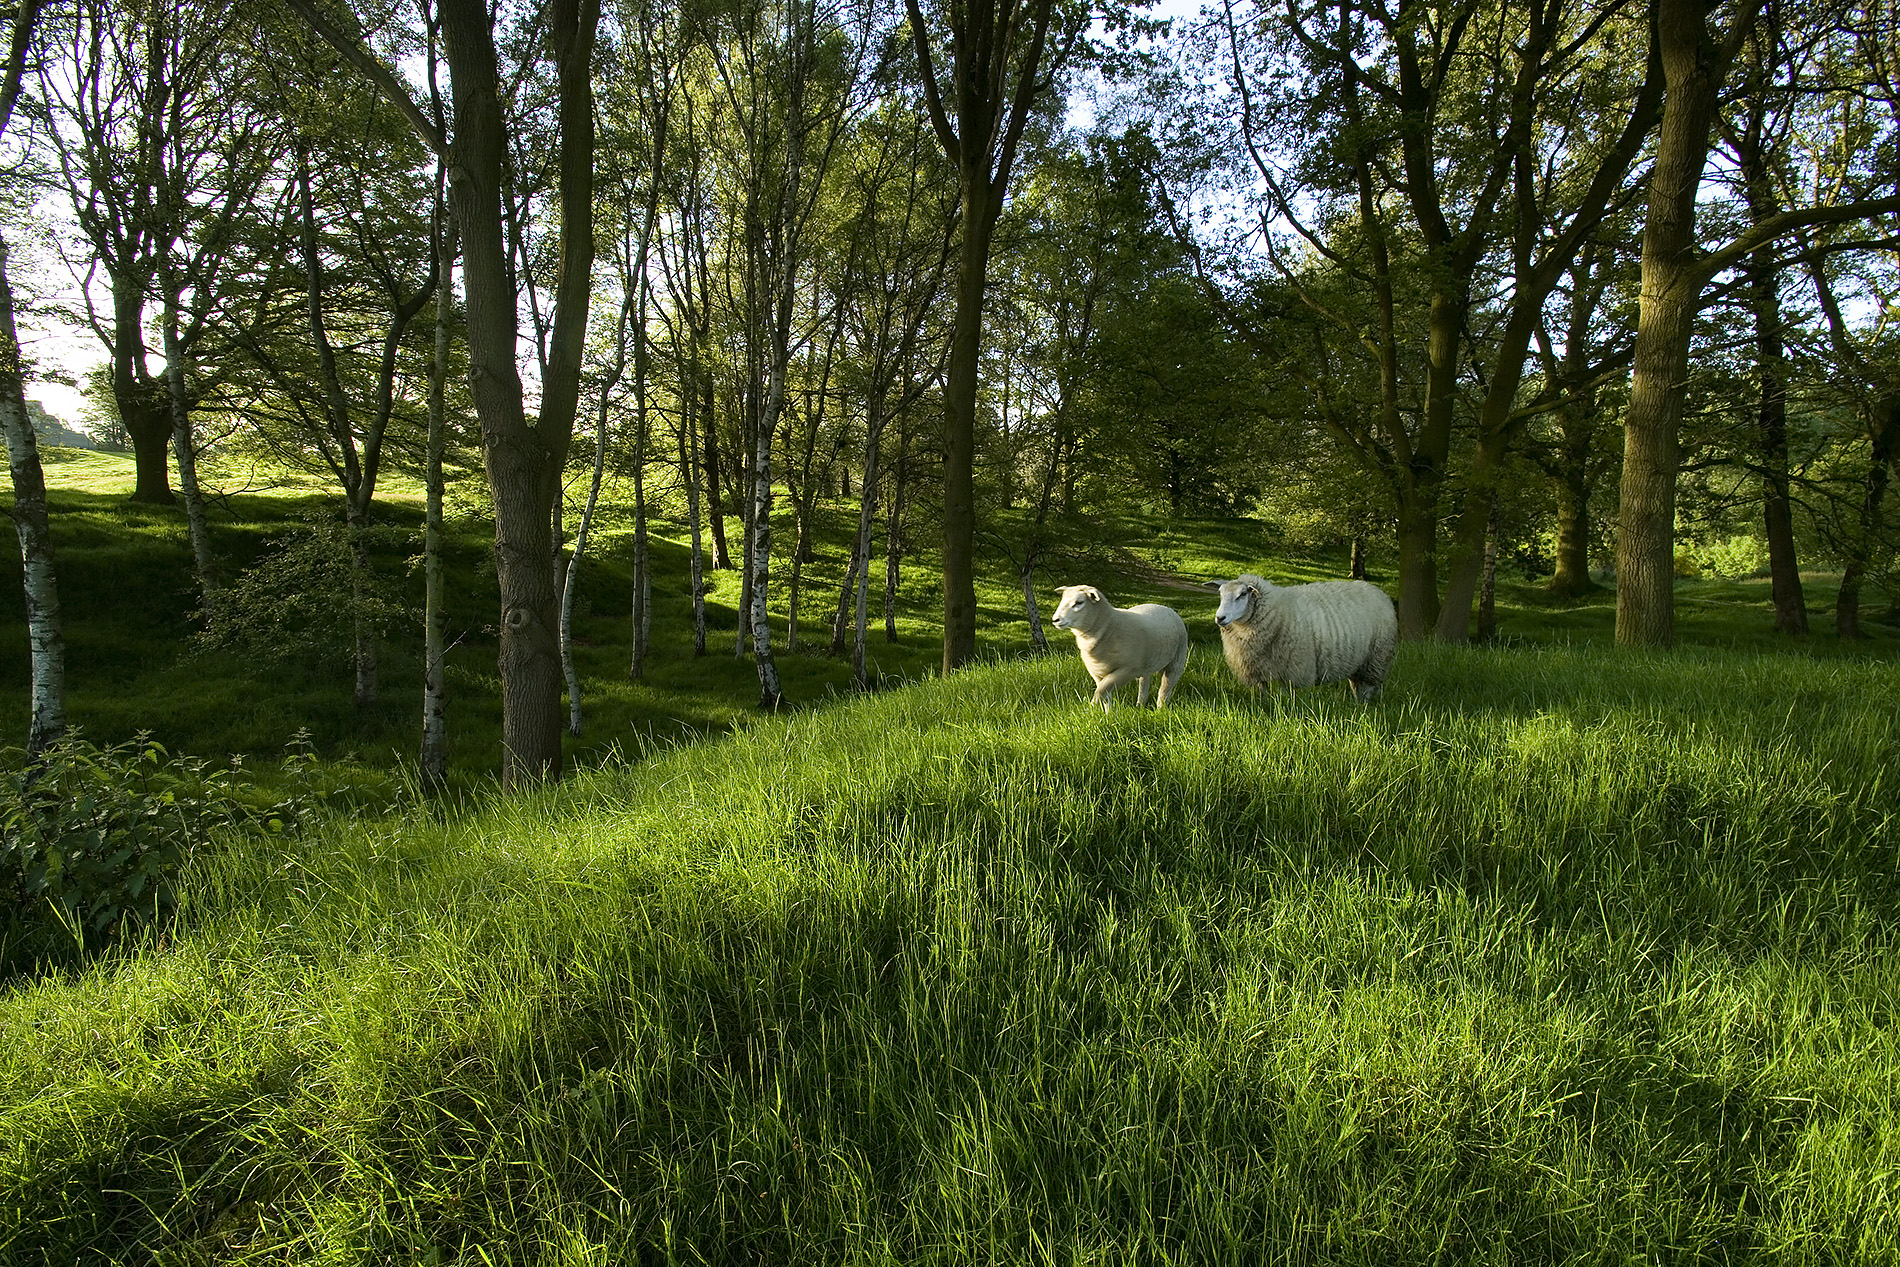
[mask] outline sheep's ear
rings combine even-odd
[[[1102,596],[1099,590],[1092,586],[1083,586],[1082,590],[1085,596],[1090,599],[1096,601],[1101,600]]]

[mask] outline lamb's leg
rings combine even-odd
[[[1172,697],[1184,672],[1187,656],[1185,647],[1178,658],[1159,675],[1156,705],[1157,709],[1165,707]]]
[[[1137,679],[1137,709],[1146,707],[1149,691],[1149,676],[1142,676]]]

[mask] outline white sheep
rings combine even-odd
[[[1220,629],[1227,663],[1241,683],[1258,690],[1278,681],[1294,688],[1347,679],[1359,701],[1370,701],[1377,696],[1390,669],[1398,638],[1397,612],[1389,595],[1366,581],[1328,581],[1279,588],[1256,575],[1246,574],[1220,585],[1216,622]]]
[[[1165,706],[1183,674],[1190,644],[1185,623],[1175,610],[1158,604],[1142,604],[1124,609],[1115,607],[1097,588],[1084,585],[1063,586],[1052,620],[1057,628],[1073,631],[1082,661],[1097,685],[1091,703],[1110,709],[1114,690],[1130,680],[1138,681],[1137,708],[1146,704],[1150,677],[1157,677],[1156,708]]]

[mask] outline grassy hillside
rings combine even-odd
[[[1760,586],[1686,584],[1683,651],[1640,655],[1609,649],[1609,601],[1550,605],[1530,586],[1506,586],[1503,647],[1404,646],[1385,699],[1361,709],[1336,687],[1256,700],[1233,689],[1213,647],[1210,598],[1177,585],[1256,567],[1283,581],[1337,573],[1337,560],[1285,558],[1259,523],[1127,523],[1078,535],[1046,575],[1179,605],[1200,641],[1174,709],[1094,713],[1074,653],[1025,660],[1020,598],[999,555],[981,595],[988,664],[936,681],[935,581],[925,560],[907,573],[899,644],[874,643],[882,674],[913,685],[852,700],[839,663],[804,653],[783,660],[796,709],[761,717],[750,664],[730,656],[732,579],[715,594],[716,654],[692,658],[681,544],[662,543],[652,678],[625,682],[624,552],[609,534],[581,621],[591,728],[565,784],[515,799],[485,791],[496,706],[481,521],[458,527],[455,703],[461,794],[447,805],[319,814],[299,834],[233,836],[192,858],[173,923],[0,987],[0,1263],[1605,1263],[1889,1263],[1900,1255],[1900,792],[1900,675],[1891,634],[1851,647],[1819,635],[1792,655],[1770,635]],[[108,458],[54,474],[77,719],[102,739],[147,727],[190,751],[269,753],[307,726],[336,778],[372,784],[411,746],[414,639],[391,632],[382,708],[357,716],[335,671],[188,651],[194,615],[178,517],[125,506]],[[260,557],[311,508],[310,493],[283,488],[221,499],[216,533],[233,564]],[[811,593],[833,586],[847,509],[826,508]],[[16,656],[18,609],[0,609],[0,644]],[[403,577],[411,548],[396,536],[381,565]]]
[[[195,1263],[1890,1263],[1900,1256],[1900,826],[1900,672],[1892,663],[1708,650],[1633,656],[1580,645],[1498,651],[1406,647],[1387,698],[1363,710],[1334,688],[1260,703],[1236,695],[1201,661],[1169,713],[1087,711],[1073,657],[1000,664],[826,710],[806,711],[519,799],[321,824],[302,838],[244,842],[196,861],[176,932],[67,977],[14,983],[0,998],[0,1261]]]
[[[182,510],[132,506],[130,456],[49,449],[48,473],[69,664],[69,706],[73,720],[95,739],[118,740],[147,729],[169,747],[210,755],[270,756],[303,729],[328,761],[368,781],[414,755],[420,727],[421,506],[399,486],[381,509],[376,566],[407,610],[384,639],[381,700],[367,711],[354,707],[346,656],[272,658],[204,650],[191,642],[200,624]],[[681,525],[660,523],[654,543],[654,643],[645,681],[628,681],[631,525],[623,516],[605,518],[582,574],[574,618],[587,721],[585,737],[567,742],[571,762],[584,765],[695,735],[721,733],[754,720],[759,687],[751,660],[735,656],[740,580],[734,571],[708,572],[708,655],[693,654],[687,537]],[[479,504],[462,504],[451,517],[449,548],[449,728],[453,769],[465,787],[500,769],[492,524]],[[824,655],[856,508],[841,502],[819,507],[816,559],[804,566],[799,650],[784,649],[788,559],[796,529],[784,505],[773,525],[779,548],[773,602],[780,670],[791,706],[824,703],[849,690],[850,664]],[[248,468],[210,471],[213,538],[229,579],[337,514],[311,481],[273,481]],[[870,672],[890,684],[932,674],[941,658],[941,599],[932,547],[937,528],[919,520],[899,591],[897,642],[886,641],[881,618],[882,556],[874,561]],[[1213,600],[1126,573],[1132,556],[1091,527],[1052,559],[1044,594],[1068,579],[1112,580],[1123,603],[1161,597],[1212,614]],[[15,717],[22,738],[27,714],[27,646],[16,556],[0,556],[0,718]],[[1030,647],[1019,587],[1001,556],[989,559],[979,592],[979,650],[992,658],[1023,653]],[[1258,525],[1237,525],[1239,542],[1262,540]],[[1119,535],[1145,537],[1143,525],[1121,525]],[[341,630],[347,621],[340,607],[326,622]]]
[[[391,625],[383,648],[381,700],[367,711],[353,706],[346,659],[206,652],[190,642],[199,624],[182,512],[129,505],[130,456],[51,448],[47,453],[68,655],[71,718],[94,739],[114,742],[146,729],[167,746],[221,760],[229,754],[268,759],[301,730],[339,775],[374,785],[414,754],[420,727],[420,507],[413,488],[390,483],[376,565],[407,612]],[[583,572],[575,616],[587,723],[584,738],[568,741],[570,764],[582,766],[693,736],[722,733],[756,720],[757,684],[751,661],[734,656],[738,574],[711,573],[709,655],[693,656],[686,537],[679,525],[662,523],[655,543],[654,646],[646,680],[629,682],[630,524],[609,518]],[[1128,517],[1116,523],[1072,524],[1040,574],[1045,616],[1058,584],[1081,581],[1103,585],[1118,602],[1162,601],[1180,608],[1203,652],[1190,679],[1218,677],[1212,597],[1169,582],[1216,580],[1254,569],[1285,583],[1343,575],[1344,557],[1299,557],[1267,525],[1247,520],[1175,522]],[[451,518],[449,728],[454,776],[466,788],[500,768],[492,527],[478,502],[464,502]],[[804,565],[800,650],[784,650],[786,575],[794,528],[784,504],[774,525],[779,559],[774,596],[781,673],[792,706],[823,704],[848,693],[849,667],[822,654],[856,509],[839,501],[819,506],[815,559]],[[334,515],[316,484],[250,468],[211,466],[214,543],[231,578]],[[925,679],[939,664],[941,600],[933,546],[938,529],[924,517],[915,523],[899,599],[899,641],[885,641],[873,602],[872,672],[888,683]],[[1678,591],[1679,627],[1687,644],[1776,649],[1765,580],[1733,583],[1684,582]],[[1507,575],[1501,587],[1501,634],[1512,644],[1608,645],[1613,627],[1613,595],[1554,603],[1534,585]],[[1021,514],[993,513],[979,568],[979,643],[988,658],[1020,656],[1030,647],[1019,587],[1005,550]],[[28,680],[17,554],[0,555],[0,748],[24,737]],[[1891,655],[1900,644],[1892,630],[1874,623],[1873,643],[1844,646],[1823,632],[1800,647],[1809,656]],[[1832,579],[1816,577],[1808,594],[1822,627]],[[1392,582],[1384,560],[1373,559],[1373,580]],[[341,608],[316,623],[343,628]]]

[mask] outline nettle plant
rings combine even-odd
[[[310,775],[313,757],[306,737],[294,739],[284,762],[285,788],[267,791],[245,781],[240,763],[217,769],[202,759],[172,754],[146,733],[105,748],[73,735],[29,760],[9,762],[0,783],[0,893],[12,889],[8,918],[17,925],[61,928],[76,943],[165,916],[173,908],[173,878],[194,852],[237,830],[282,832],[292,828],[315,801]]]

